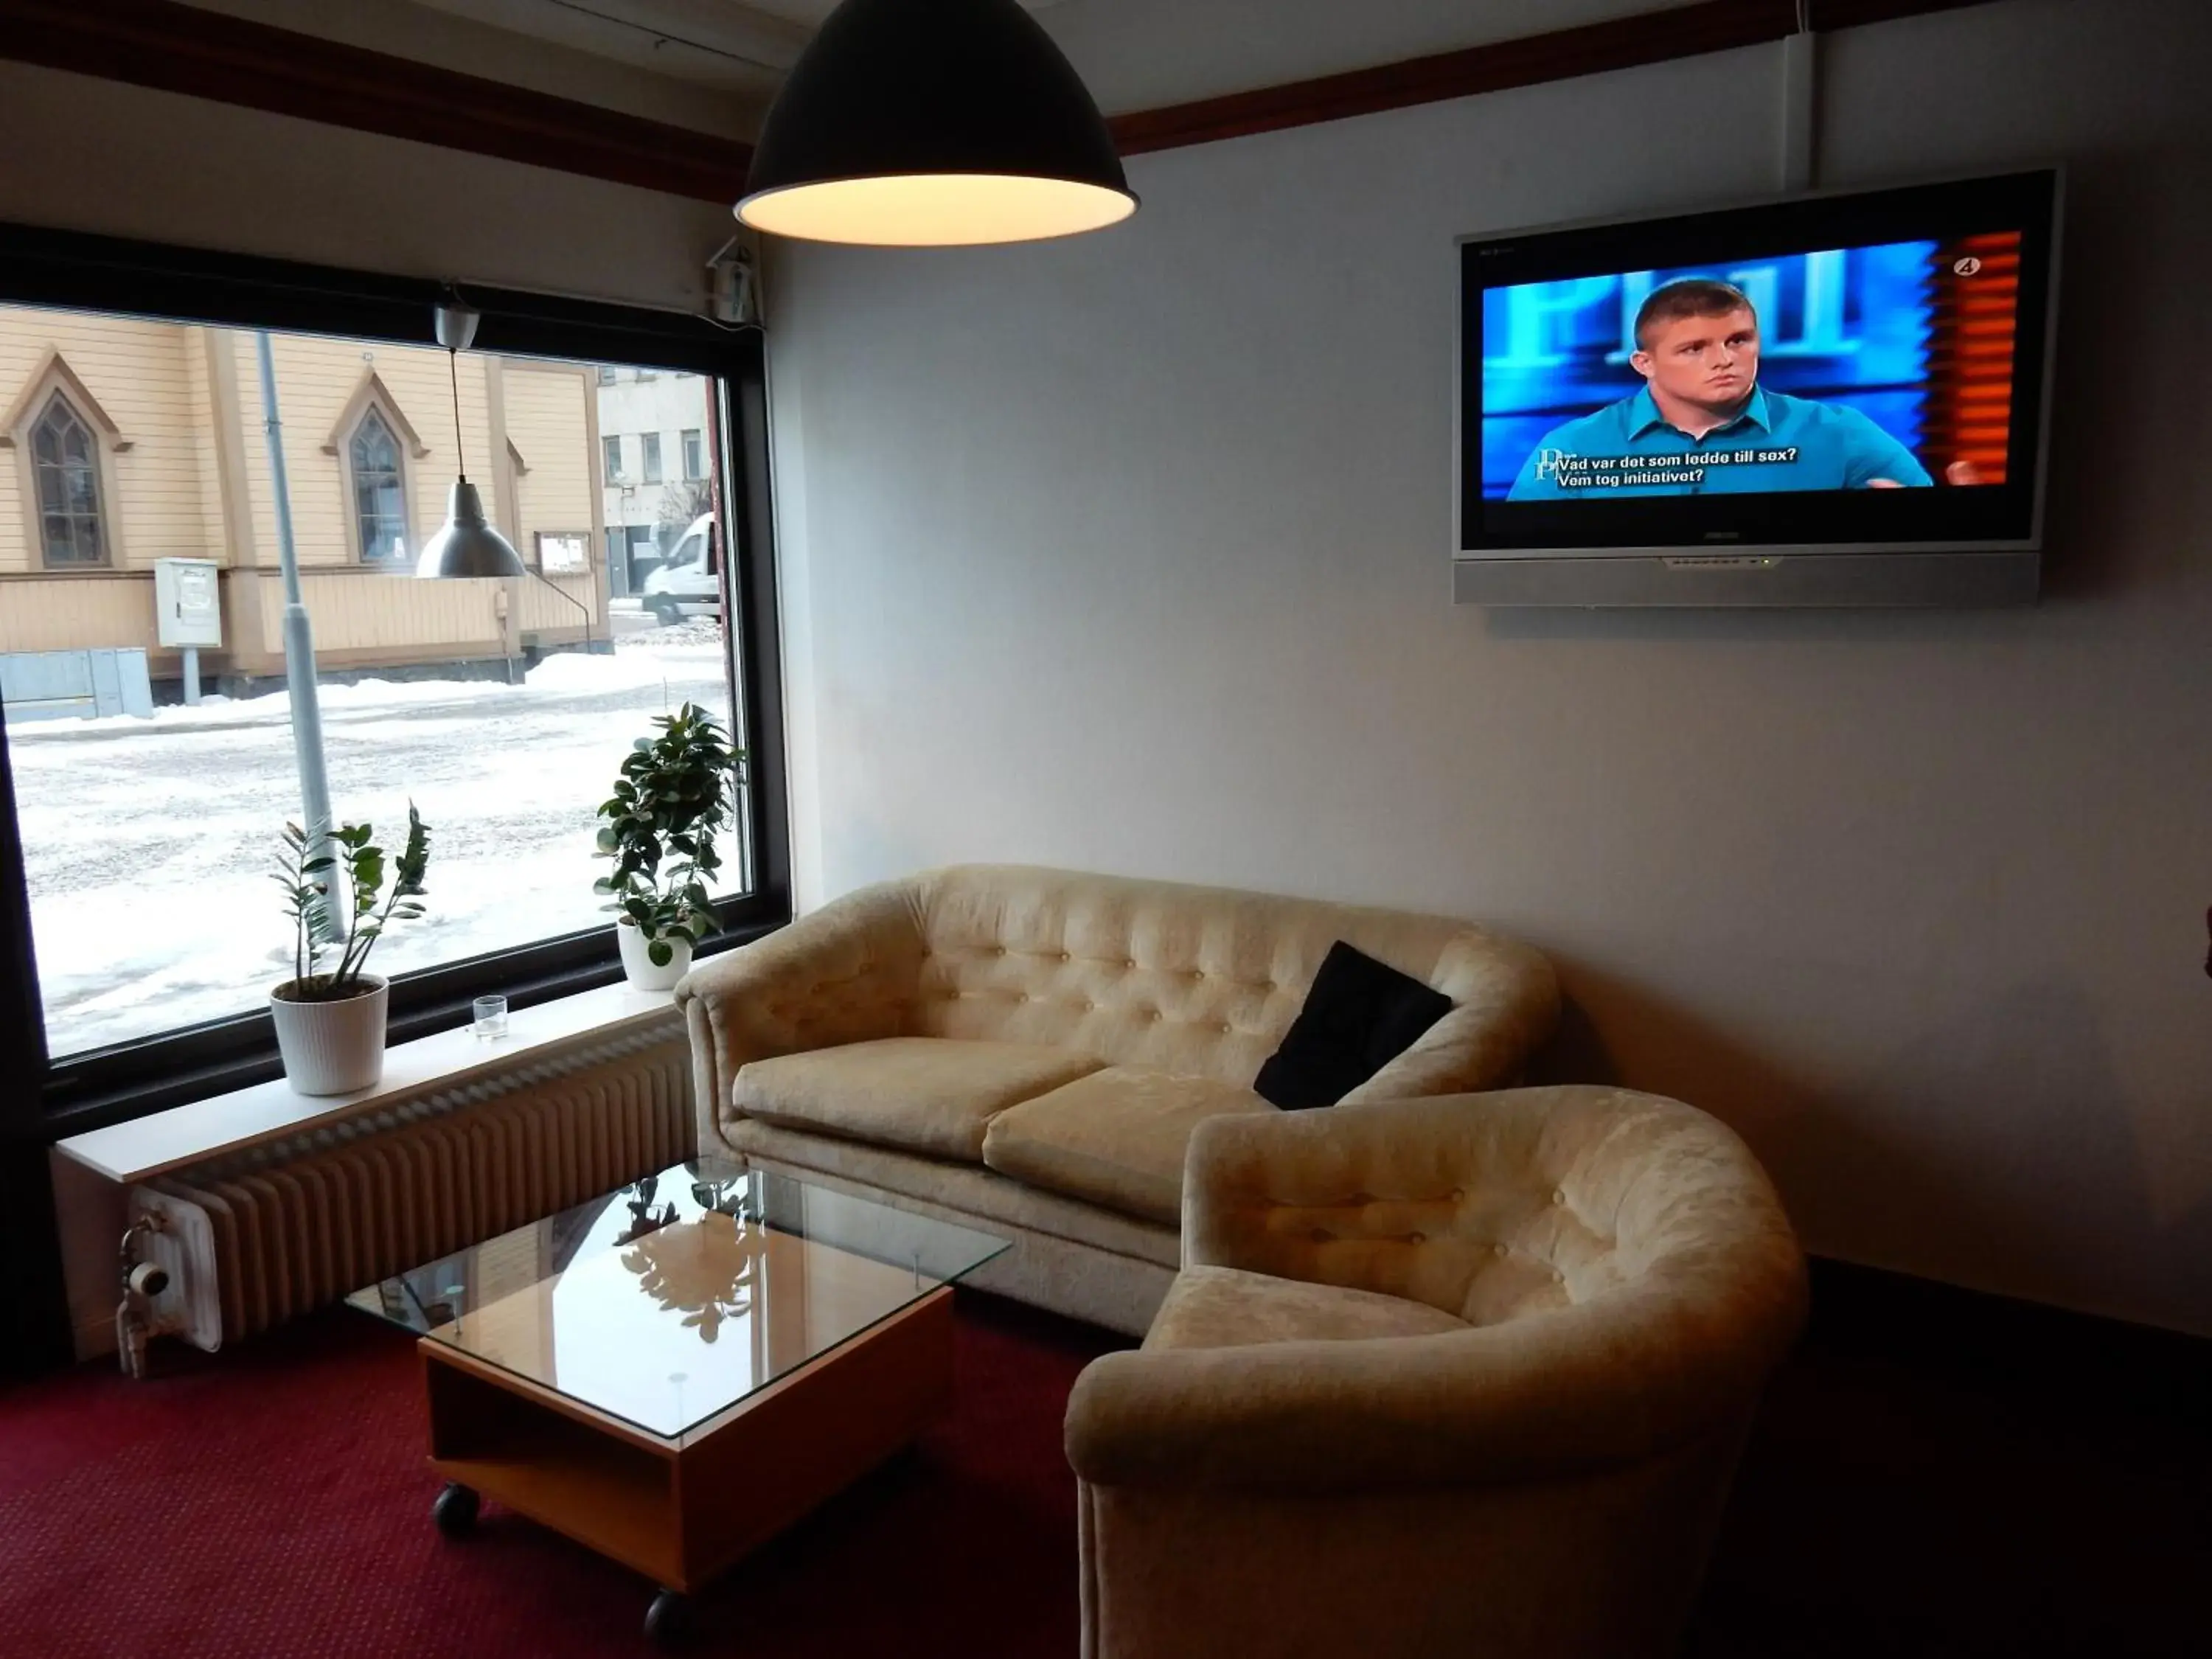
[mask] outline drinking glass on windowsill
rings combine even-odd
[[[480,1041],[495,1041],[504,1038],[507,1033],[507,999],[503,995],[487,995],[476,998],[473,1002],[473,1034]]]

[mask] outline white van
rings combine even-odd
[[[712,514],[696,518],[671,550],[665,562],[647,577],[641,595],[641,605],[665,626],[688,617],[722,616],[722,600],[719,532]]]

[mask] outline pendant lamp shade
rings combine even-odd
[[[1137,208],[1104,118],[1060,48],[1016,0],[844,0],[799,60],[765,120],[737,216],[756,229],[799,239],[876,246],[951,246],[1036,240],[1100,229],[1128,217]]]
[[[520,577],[528,570],[518,550],[487,520],[477,487],[463,478],[451,488],[447,520],[424,544],[415,574],[423,578]]]

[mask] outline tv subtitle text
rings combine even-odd
[[[1790,465],[1796,463],[1800,452],[1795,446],[1779,448],[1728,450],[1678,457],[1602,456],[1577,454],[1556,449],[1544,449],[1538,457],[1536,477],[1554,480],[1562,489],[1595,489],[1698,484],[1715,469],[1759,465]]]

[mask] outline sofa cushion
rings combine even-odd
[[[1274,1110],[1249,1090],[1203,1078],[1134,1068],[1113,1067],[1096,1072],[1003,1111],[992,1120],[982,1143],[982,1161],[990,1168],[1013,1179],[1168,1224],[1179,1224],[1185,1149],[1194,1126],[1207,1118]]]
[[[1217,1266],[1191,1266],[1179,1273],[1145,1340],[1147,1350],[1237,1346],[1275,1342],[1431,1336],[1468,1328],[1463,1322],[1428,1304],[1369,1291],[1285,1279]]]
[[[1181,1261],[1180,1236],[1176,1228],[1114,1212],[1092,1203],[1006,1177],[979,1164],[952,1163],[896,1149],[740,1118],[729,1127],[728,1143],[749,1162],[872,1188],[896,1208],[914,1203],[957,1212],[963,1224],[989,1233],[1012,1227],[1166,1269],[1170,1278]]]
[[[1280,1047],[1260,1066],[1253,1088],[1279,1108],[1295,1109],[1332,1106],[1407,1048],[1454,1006],[1449,996],[1339,939],[1332,945]]]
[[[732,1104],[744,1115],[767,1121],[970,1163],[981,1161],[987,1125],[1003,1109],[1099,1068],[1100,1060],[1063,1047],[904,1036],[854,1043],[756,1060],[738,1072]]]

